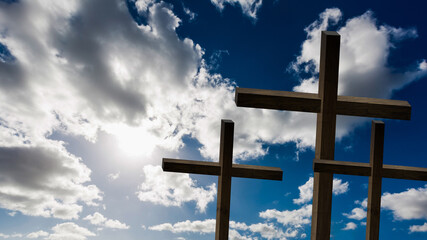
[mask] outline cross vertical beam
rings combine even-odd
[[[222,120],[221,124],[220,151],[219,162],[221,166],[221,173],[218,179],[218,190],[219,190],[217,198],[216,233],[215,239],[217,240],[228,239],[229,225],[230,208],[231,188],[231,179],[232,163],[233,147],[234,125],[233,121],[227,120]]]
[[[383,165],[384,137],[384,123],[380,121],[372,121],[371,138],[370,163],[336,161],[329,160],[314,159],[313,166],[313,170],[316,172],[321,172],[341,174],[361,176],[369,176],[368,198],[367,209],[366,240],[378,240],[379,238],[380,217],[381,203],[381,193],[382,178],[390,178],[427,181],[427,168],[413,167],[390,165]]]
[[[340,36],[335,32],[329,32],[323,31],[321,38],[320,69],[319,70],[319,96],[321,100],[321,108],[317,116],[315,156],[318,159],[334,159],[335,141],[336,115],[336,110],[338,83],[339,57],[340,49]],[[332,191],[333,173],[317,172],[314,173],[313,195],[312,215],[311,240],[322,240],[330,238],[331,209],[332,205]]]
[[[371,143],[370,160],[371,174],[369,178],[368,198],[367,213],[366,236],[367,240],[379,240],[380,213],[381,197],[382,174],[383,162],[384,133],[384,123],[379,121],[373,121],[371,133]]]
[[[219,162],[214,162],[198,161],[163,158],[162,163],[163,171],[211,175],[219,176],[218,183],[217,208],[215,240],[227,240],[229,231],[230,202],[231,192],[231,178],[234,177],[249,178],[273,180],[277,180],[281,181],[283,176],[283,172],[280,168],[274,167],[257,166],[237,164],[232,164],[234,129],[234,123],[230,120],[221,120],[221,130]]]

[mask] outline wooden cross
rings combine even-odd
[[[237,105],[243,107],[262,108],[280,110],[288,110],[306,112],[317,113],[317,122],[315,152],[315,159],[334,159],[335,142],[336,114],[345,115],[397,119],[410,120],[411,108],[409,103],[405,101],[379,99],[359,97],[337,96],[340,43],[340,35],[335,32],[323,31],[321,38],[320,65],[319,74],[319,87],[318,94],[266,90],[252,89],[236,88],[235,94],[235,101]],[[329,173],[315,172],[314,176],[311,239],[316,240],[321,240],[330,239],[331,208],[332,198],[332,186],[333,174]]]
[[[371,140],[370,163],[349,162],[315,159],[313,163],[313,168],[315,172],[320,172],[364,176],[369,176],[368,199],[367,213],[366,236],[366,240],[378,240],[379,236],[380,214],[382,178],[392,178],[414,180],[420,180],[427,181],[427,168],[410,167],[391,165],[383,165],[384,128],[384,123],[379,121],[372,121]]]
[[[230,207],[231,185],[231,177],[254,178],[259,179],[282,180],[283,171],[279,168],[273,167],[256,166],[236,164],[232,164],[234,128],[234,123],[230,120],[221,120],[221,127],[220,148],[219,163],[212,162],[185,160],[171,159],[163,158],[162,167],[164,171],[201,174],[218,176],[218,184],[217,207],[216,223],[215,240],[228,240]]]

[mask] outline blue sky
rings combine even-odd
[[[164,173],[160,166],[163,157],[210,161],[218,161],[220,122],[222,118],[235,121],[234,161],[238,163],[280,167],[284,173],[283,182],[236,178],[232,180],[230,239],[310,239],[310,233],[315,124],[315,114],[241,108],[234,104],[234,88],[240,87],[307,92],[317,92],[317,83],[320,35],[321,30],[338,31],[341,35],[339,95],[406,100],[412,105],[411,121],[385,120],[384,164],[427,167],[424,154],[427,115],[424,110],[427,69],[426,54],[427,30],[423,11],[427,5],[421,1],[345,1],[226,0],[182,1],[130,0],[86,1],[28,0],[10,1],[2,0],[0,7],[0,239],[59,239],[64,240],[107,239],[186,239],[214,239],[216,205],[217,177],[210,176]],[[421,181],[383,179],[380,239],[427,239],[427,184]],[[368,178],[335,175],[331,230],[331,239],[364,239]],[[371,118],[337,117],[336,160],[369,162]]]

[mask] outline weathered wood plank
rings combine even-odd
[[[354,175],[361,176],[370,176],[370,167],[369,163],[339,161],[325,160],[313,159],[313,170],[316,172],[326,172],[338,174]],[[392,165],[383,165],[382,178],[387,178],[413,180],[427,181],[427,168],[415,167]]]
[[[317,113],[320,112],[320,107],[321,101],[317,94],[307,93],[303,93],[284,91],[279,91],[256,89],[240,88],[236,88],[235,93],[235,101],[237,106],[242,107],[260,108],[267,109],[282,110],[297,111]]]
[[[367,213],[366,236],[366,240],[378,240],[379,238],[381,195],[382,178],[381,175],[383,164],[384,133],[384,123],[379,121],[372,121],[371,139],[370,164],[371,170],[369,179],[368,192]]]
[[[245,107],[269,109],[308,112],[315,113],[319,113],[321,101],[317,94],[309,93],[303,93],[284,91],[279,91],[256,89],[236,88],[235,95],[235,101],[237,106],[241,107]],[[336,111],[338,115],[343,115],[367,117],[410,120],[411,116],[411,105],[406,101],[360,97],[342,96],[337,96]]]
[[[408,180],[416,180],[427,181],[427,168],[415,167],[402,166],[392,165],[384,165],[383,168],[382,174],[383,178],[405,179]]]
[[[162,167],[164,171],[171,172],[189,173],[193,174],[197,174],[212,175],[219,176],[221,171],[221,168],[218,162],[195,161],[191,160],[183,160],[177,159],[163,158],[162,163]]]
[[[365,176],[370,176],[370,167],[369,163],[351,162],[342,161],[314,159],[313,162],[313,168],[314,172],[326,172],[330,173],[350,175]]]
[[[176,172],[196,174],[212,175],[219,176],[221,169],[220,164],[216,162],[212,162],[189,160],[183,160],[177,159],[163,158],[162,163],[162,167],[164,171],[171,172]],[[280,168],[274,167],[270,167],[249,165],[237,164],[232,164],[232,177],[249,178],[261,179],[274,180],[282,180],[283,172]]]
[[[316,138],[315,153],[316,158],[323,159],[334,159],[336,119],[336,108],[338,85],[339,55],[340,49],[340,35],[335,32],[331,32],[323,31],[321,38],[320,66],[319,75],[319,97],[321,100],[320,113],[317,114]],[[312,218],[311,240],[322,240],[330,238],[331,213],[332,203],[332,190],[333,174],[317,172],[314,174],[313,191]]]
[[[221,173],[218,178],[218,185],[217,206],[216,225],[216,229],[215,240],[224,240],[228,239],[229,227],[230,206],[231,190],[231,174],[232,166],[233,148],[234,126],[234,122],[227,120],[222,120],[221,123],[220,151],[219,156],[219,163],[221,166]]]
[[[260,179],[273,180],[277,180],[281,181],[283,177],[283,172],[280,168],[274,167],[255,166],[251,165],[233,164],[232,171],[232,177],[251,178]]]
[[[393,119],[410,120],[411,116],[411,105],[406,101],[384,99],[380,99],[360,97],[342,96],[338,96],[337,107],[337,113],[341,115],[345,115],[367,117]]]

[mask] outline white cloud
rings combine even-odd
[[[197,14],[193,12],[188,8],[183,5],[183,9],[185,13],[189,18],[189,21],[192,21],[196,18]]]
[[[119,222],[121,221],[109,219],[104,223],[104,226],[108,228],[119,229],[129,229],[129,226],[124,223]]]
[[[256,224],[253,224],[249,226],[250,231],[254,233],[259,233],[263,238],[270,239],[285,239],[288,237],[292,238],[297,236],[298,232],[298,230],[289,228],[284,233],[282,229],[281,229],[275,226],[271,223],[260,223]]]
[[[424,61],[420,63],[418,68],[405,67],[399,70],[389,66],[388,61],[391,50],[396,47],[396,44],[408,38],[413,38],[417,36],[416,29],[408,29],[396,28],[386,25],[379,25],[374,17],[372,12],[368,11],[362,15],[347,20],[337,31],[341,36],[341,42],[338,91],[340,95],[382,98],[390,98],[393,92],[416,80],[426,76],[427,69],[423,68]],[[306,77],[301,81],[300,85],[294,87],[293,91],[308,92],[312,92],[316,93],[318,88],[318,81],[316,77],[319,67],[319,59],[321,31],[330,29],[342,19],[342,13],[338,8],[327,9],[320,14],[320,18],[305,29],[307,33],[307,40],[303,41],[301,53],[291,67],[298,73],[304,73],[312,76]],[[337,133],[336,135],[338,139],[347,134],[355,125],[367,120],[362,118],[346,117],[339,117],[337,123]]]
[[[36,238],[42,237],[46,237],[50,234],[49,233],[41,230],[40,231],[29,233],[26,237],[31,239]]]
[[[8,215],[14,217],[15,216],[17,212],[13,211],[12,212],[8,212]]]
[[[381,200],[381,206],[382,210],[388,210],[392,211],[393,217],[396,220],[404,220],[423,219],[427,219],[427,185],[416,189],[415,188],[411,188],[399,193],[383,193]],[[351,219],[361,220],[366,218],[367,198],[362,201],[356,201],[354,202],[362,207],[357,207],[352,210],[351,213],[343,213],[343,215]]]
[[[342,179],[334,178],[333,181],[333,193],[334,195],[338,195],[343,194],[349,191],[349,183],[347,182],[342,183]]]
[[[82,219],[90,221],[91,224],[108,228],[119,229],[129,229],[129,226],[117,220],[108,219],[98,212],[96,212],[92,215],[89,215]]]
[[[85,185],[86,182],[90,180],[90,170],[82,163],[80,159],[68,153],[60,143],[52,142],[43,146],[0,147],[0,175],[2,175],[0,187],[0,207],[14,211],[18,211],[24,214],[33,216],[54,217],[64,219],[76,219],[82,210],[82,201],[87,205],[97,205],[95,201],[102,199],[100,190],[95,185]]]
[[[367,213],[364,209],[360,208],[354,208],[351,212],[351,213],[347,214],[349,213],[344,213],[342,214],[348,218],[352,219],[361,220],[365,218],[366,218],[367,214]]]
[[[160,231],[168,231],[176,233],[189,232],[210,233],[214,233],[215,231],[215,223],[216,225],[215,219],[206,219],[208,220],[200,221],[193,221],[193,222],[188,220],[181,222],[176,223],[174,224],[166,223],[154,226],[152,226],[148,228],[149,230]]]
[[[412,188],[400,193],[383,193],[381,200],[381,206],[383,209],[390,210],[393,212],[394,219],[399,220],[422,219],[427,219],[427,184],[425,187],[416,189]]]
[[[312,212],[312,206],[311,204],[309,205],[305,205],[300,208],[301,209],[291,210],[279,211],[275,209],[270,209],[259,213],[260,218],[273,219],[282,224],[285,226],[290,226],[294,227],[299,228],[303,225],[309,224]]]
[[[119,1],[91,1],[71,0],[64,3],[52,0],[35,1],[24,0],[0,9],[0,22],[1,30],[7,29],[7,34],[1,36],[0,40],[9,50],[16,61],[0,61],[0,155],[13,157],[3,153],[12,153],[27,155],[31,151],[41,156],[46,152],[58,158],[49,160],[62,171],[70,171],[69,175],[55,176],[56,169],[43,173],[47,177],[61,177],[62,182],[70,185],[54,186],[58,189],[69,186],[64,192],[43,188],[52,183],[40,181],[38,185],[18,179],[10,180],[16,185],[0,180],[0,186],[9,186],[1,190],[0,206],[29,215],[52,216],[67,219],[76,218],[83,207],[79,201],[89,204],[101,199],[99,190],[93,185],[86,185],[90,180],[90,170],[76,157],[69,154],[60,142],[48,139],[56,130],[69,135],[83,136],[89,141],[96,141],[97,133],[103,131],[116,137],[123,152],[130,154],[148,155],[157,148],[175,151],[183,147],[182,136],[189,136],[199,141],[202,146],[199,150],[204,157],[214,160],[218,159],[220,119],[227,118],[236,121],[234,157],[241,159],[261,157],[269,151],[262,144],[277,144],[293,141],[301,148],[314,146],[315,116],[310,114],[240,108],[236,108],[234,101],[234,83],[217,74],[210,73],[204,60],[202,48],[190,39],[178,37],[176,30],[182,22],[173,12],[171,4],[155,1],[136,1],[137,6],[146,16],[147,24],[137,25],[130,16],[125,4]],[[419,63],[418,69],[396,72],[386,65],[390,50],[396,42],[416,35],[413,29],[406,30],[385,26],[378,26],[369,12],[349,20],[339,31],[342,36],[342,50],[340,66],[340,93],[346,95],[366,95],[374,97],[389,97],[393,91],[425,75],[427,71],[425,61]],[[339,9],[330,9],[322,13],[319,21],[307,28],[307,39],[302,46],[301,57],[297,58],[295,69],[303,69],[310,61],[316,66],[319,50],[320,34],[316,34],[341,18]],[[213,1],[215,5],[222,9],[226,3],[239,4],[245,13],[254,19],[262,1]],[[337,133],[338,138],[348,133],[357,122],[348,120],[344,123],[338,122]],[[316,81],[312,79],[293,88],[299,91],[315,89]],[[36,201],[21,193],[25,186],[36,196]],[[43,161],[34,159],[33,169],[42,169]],[[168,204],[181,204],[175,199],[169,200],[155,195]],[[198,201],[200,210],[209,200],[204,202]],[[17,164],[10,172],[20,170]],[[30,159],[19,159],[16,164]]]
[[[142,184],[141,184],[137,193],[138,198],[142,201],[146,201],[166,206],[180,206],[186,202],[195,201],[198,211],[205,212],[208,203],[212,202],[217,192],[216,185],[214,183],[206,188],[198,187],[196,181],[190,178],[189,174],[164,172],[160,166],[146,165],[143,170],[145,178]]]
[[[53,240],[85,240],[88,238],[86,237],[96,236],[96,235],[87,229],[79,226],[74,223],[70,222],[69,222],[58,224],[52,228],[53,233],[49,235],[46,239]]]
[[[410,226],[409,231],[410,229],[411,234],[413,232],[427,232],[427,222],[422,225],[414,225]]]
[[[19,233],[9,234],[11,235],[7,234],[0,233],[0,237],[3,238],[7,239],[10,238],[22,238],[23,236],[23,235]]]
[[[352,222],[347,223],[346,226],[341,230],[353,230],[357,228],[357,225],[354,223]]]
[[[138,11],[140,12],[144,12],[148,11],[148,8],[152,5],[153,5],[155,1],[153,0],[137,0],[136,2],[135,0],[135,5]]]
[[[262,4],[262,0],[211,0],[212,5],[213,4],[221,11],[223,10],[225,6],[223,5],[228,4],[229,4],[233,6],[236,4],[240,5],[242,9],[243,13],[252,18],[255,19],[257,18],[257,13],[260,8],[261,8]]]
[[[111,173],[107,175],[109,176],[107,176],[110,181],[112,181],[117,180],[120,176],[120,172],[116,172],[118,173]]]
[[[252,237],[253,234],[260,234],[262,238],[271,239],[286,239],[286,237],[293,237],[297,236],[298,231],[289,229],[285,233],[281,229],[275,226],[271,223],[260,223],[248,225],[244,223],[238,222],[230,221],[229,230],[229,238],[232,240],[246,240],[259,239],[256,237]],[[203,221],[191,221],[187,220],[182,222],[179,222],[174,224],[166,223],[149,227],[150,230],[157,231],[169,231],[175,233],[182,233],[186,232],[206,234],[207,233],[215,233],[215,219],[208,219]],[[242,233],[238,231],[243,231]],[[249,234],[250,236],[246,235]]]
[[[300,191],[298,199],[293,199],[294,204],[303,204],[308,202],[312,200],[313,194],[313,181],[314,181],[313,177],[310,177],[308,181],[305,184],[298,187],[299,191]],[[334,195],[338,195],[346,193],[349,189],[349,183],[347,182],[342,183],[341,179],[334,178],[333,181],[333,193]]]

